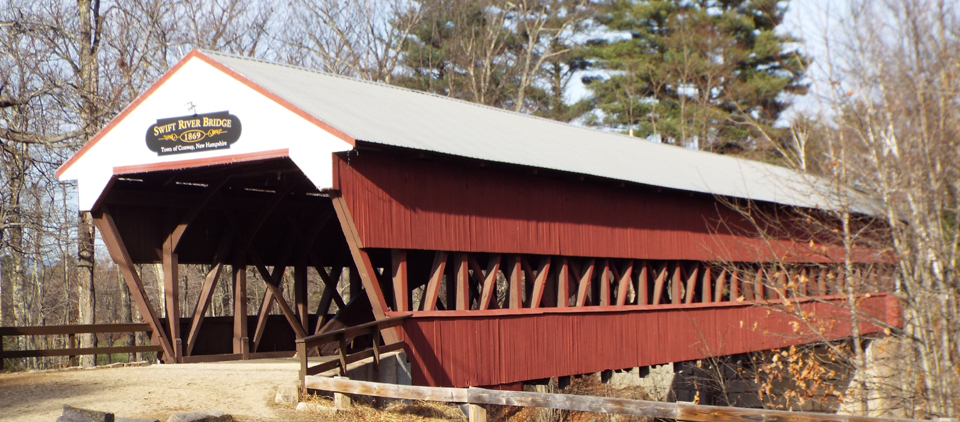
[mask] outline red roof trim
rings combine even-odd
[[[307,113],[303,110],[260,86],[238,73],[198,50],[194,49],[170,69],[145,91],[141,94],[71,157],[58,168],[55,174],[59,178],[63,172],[72,165],[94,145],[110,132],[120,122],[181,68],[192,58],[197,58],[232,77],[282,106],[355,147],[355,139],[326,123]]]
[[[118,166],[113,168],[113,174],[118,175],[140,173],[155,171],[171,170],[185,168],[235,163],[262,160],[274,158],[289,157],[289,149],[278,149],[265,151],[221,156],[178,161],[125,166]]]
[[[193,50],[170,69],[145,91],[141,94],[118,115],[113,119],[90,140],[85,144],[71,157],[58,168],[55,174],[57,178],[72,165],[94,145],[110,132],[114,127],[136,108],[149,96],[171,77],[191,58],[199,55],[199,51]]]
[[[295,105],[257,84],[239,73],[197,50],[193,50],[190,54],[197,53],[195,56],[214,67],[231,76],[235,79],[274,101],[288,110],[313,123],[319,127],[351,145],[356,147],[356,140],[352,137],[328,124],[324,122]]]

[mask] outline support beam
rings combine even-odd
[[[376,320],[386,319],[387,308],[385,299],[381,290],[368,254],[362,248],[357,230],[344,199],[337,192],[331,195],[331,199],[346,240],[357,268],[365,290],[371,304],[374,316]],[[385,329],[381,332],[385,344],[390,344],[399,341],[399,336],[395,327]]]
[[[212,267],[206,276],[197,304],[194,309],[193,317],[191,321],[191,327],[187,337],[185,356],[191,356],[197,338],[211,300],[214,291],[218,283],[222,270],[225,265],[228,252],[233,239],[232,232],[228,230],[221,239],[221,242],[214,257]]]
[[[328,312],[332,301],[336,301],[338,308],[342,310],[346,307],[337,290],[337,280],[339,280],[342,268],[332,267],[329,275],[322,266],[320,267],[315,267],[324,283],[324,290],[318,305],[317,312],[317,322],[315,327],[314,334],[320,333],[322,327],[326,325]]]
[[[469,266],[468,257],[466,253],[462,253],[458,255],[457,265],[455,269],[455,304],[450,304],[450,308],[455,306],[455,310],[469,310],[470,306]],[[448,288],[452,287],[448,285]]]
[[[296,314],[305,332],[309,332],[308,288],[307,279],[308,277],[307,266],[302,264],[294,267],[294,286],[295,292]]]
[[[275,298],[273,294],[273,290],[266,290],[257,314],[258,318],[254,333],[252,344],[252,352],[255,353],[258,351],[260,342],[265,331],[269,316],[272,310]]]
[[[579,280],[579,284],[576,307],[582,307],[586,304],[587,294],[590,290],[590,286],[595,268],[595,259],[589,259],[585,268]]]
[[[166,304],[166,314],[171,344],[173,346],[174,358],[175,362],[181,362],[182,358],[182,342],[180,334],[179,278],[178,268],[179,270],[178,257],[174,250],[172,237],[168,236],[163,243],[162,252],[162,259],[164,292]]]
[[[391,252],[391,260],[392,264],[391,271],[394,294],[394,310],[398,312],[406,312],[410,310],[409,291],[408,287],[407,254],[405,250],[393,249]]]
[[[714,298],[714,302],[721,302],[723,295],[723,291],[726,284],[727,275],[728,275],[727,269],[723,268],[721,271],[716,280]],[[731,285],[730,292],[730,301],[735,301],[737,297],[733,295],[733,289]]]
[[[246,266],[240,257],[232,266],[232,279],[234,298],[234,334],[233,353],[242,355],[243,360],[249,359],[249,343],[247,321],[247,293]]]
[[[530,308],[539,308],[543,299],[543,297],[551,265],[550,258],[545,256],[541,261],[539,267],[539,271],[535,279],[530,304]]]
[[[610,262],[607,258],[602,261],[601,267],[599,295],[600,295],[599,302],[599,306],[609,306],[612,304],[611,299],[611,279]]]
[[[712,273],[710,265],[704,265],[704,269],[702,278],[701,283],[702,288],[701,295],[701,301],[704,303],[708,303],[712,302]]]
[[[423,311],[431,311],[435,310],[439,294],[440,285],[445,271],[447,258],[447,253],[443,251],[436,251],[431,268],[431,275],[426,288],[424,291],[421,307]]]
[[[521,257],[518,255],[513,255],[510,260],[508,282],[509,280],[508,293],[508,308],[513,309],[517,309],[522,308],[522,299],[523,283]]]
[[[686,282],[684,303],[689,304],[693,303],[695,292],[696,283],[699,273],[699,264],[694,264],[693,270],[689,275]]]
[[[649,263],[645,261],[640,261],[640,271],[638,275],[637,292],[637,304],[643,306],[650,304],[648,296],[649,294],[649,277],[650,267]]]
[[[136,270],[113,219],[106,206],[102,206],[99,211],[93,212],[94,223],[99,231],[110,256],[119,267],[124,276],[124,280],[145,322],[149,324],[152,332],[152,343],[160,345],[163,351],[165,363],[174,363],[174,350],[165,333],[145,291],[142,281]]]
[[[628,289],[632,282],[634,266],[633,260],[631,260],[626,263],[623,270],[619,276],[617,298],[616,302],[617,306],[625,306],[628,293]]]
[[[564,308],[568,306],[570,294],[569,293],[569,262],[567,257],[561,257],[560,269],[557,278],[557,307]]]
[[[660,264],[660,268],[657,272],[657,277],[654,284],[654,293],[653,300],[650,305],[658,305],[662,302],[663,294],[668,273],[668,265],[666,261]]]
[[[740,296],[740,288],[739,271],[735,269],[733,270],[730,280],[730,301],[738,301]]]
[[[272,292],[281,311],[295,332],[298,339],[306,337],[306,333],[293,311],[283,298],[283,294],[278,283],[282,277],[284,267],[278,266],[274,268],[274,274],[270,274],[267,270],[260,257],[253,249],[248,249],[248,255],[263,279],[267,288]],[[279,272],[276,268],[280,268]]]
[[[682,284],[682,263],[676,260],[672,279],[671,284],[671,298],[672,304],[681,304],[682,302],[681,292]]]
[[[754,299],[758,301],[765,299],[764,292],[764,270],[762,264],[758,269],[754,282],[753,289],[754,287]]]
[[[500,267],[501,259],[501,255],[497,254],[492,254],[489,260],[487,271],[484,279],[479,309],[481,310],[485,310],[489,309],[491,301],[494,295],[495,286]]]

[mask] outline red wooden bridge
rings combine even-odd
[[[248,358],[294,349],[295,338],[410,312],[402,326],[383,330],[377,344],[405,343],[415,384],[437,386],[496,386],[546,378],[736,354],[850,336],[855,324],[860,333],[874,333],[899,323],[897,303],[887,294],[894,268],[884,255],[865,249],[854,249],[845,272],[837,269],[844,252],[828,237],[803,231],[796,222],[811,216],[826,220],[842,201],[864,222],[871,218],[870,201],[849,193],[826,195],[822,183],[778,167],[558,123],[421,93],[237,57],[194,50],[58,170],[58,178],[79,180],[80,209],[90,210],[114,261],[119,265],[166,362]],[[211,265],[193,309],[180,309],[178,269],[182,263]],[[161,263],[164,268],[166,316],[151,302],[136,270],[140,263]],[[222,274],[230,276],[235,316],[224,321],[204,317]],[[246,268],[253,267],[268,290],[255,315],[249,315]],[[315,273],[322,281],[321,293],[310,299],[308,280]],[[750,204],[751,215],[733,209],[731,203]],[[292,269],[292,283],[283,282],[286,269]],[[190,102],[199,109],[191,114],[182,105]],[[289,303],[284,287],[295,290]],[[276,305],[283,317],[270,315]]]

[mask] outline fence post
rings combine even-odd
[[[71,350],[77,348],[76,334],[68,334],[68,346]],[[72,366],[77,366],[80,364],[77,360],[77,355],[69,355],[69,364],[72,368]]]
[[[468,416],[469,422],[486,422],[486,409],[482,406],[474,404],[467,404]]]

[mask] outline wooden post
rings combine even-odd
[[[307,266],[302,264],[294,266],[294,284],[296,308],[296,312],[301,326],[305,332],[309,332],[309,316],[308,301]]]
[[[501,257],[499,254],[495,254],[490,257],[487,268],[486,276],[483,283],[479,308],[481,310],[485,310],[489,308],[492,300],[495,296],[495,291],[494,293],[498,273],[500,269]]]
[[[392,274],[395,305],[394,310],[398,312],[405,312],[410,310],[409,293],[407,275],[407,255],[405,250],[391,249]]]
[[[349,410],[352,406],[351,398],[347,395],[339,392],[334,392],[334,408],[338,410]],[[342,376],[334,376],[335,379],[349,380],[349,378]]]
[[[649,303],[648,292],[649,264],[645,261],[641,261],[637,284],[637,304],[643,306],[648,305]]]
[[[182,362],[182,346],[180,332],[179,281],[178,266],[178,256],[173,250],[173,235],[167,237],[163,245],[162,252],[162,258],[164,289],[166,304],[167,319],[171,344],[173,346],[174,358],[176,362]]]
[[[674,272],[671,284],[671,298],[672,304],[681,304],[682,300],[681,296],[682,278],[681,272],[682,270],[682,264],[678,260],[675,264]]]
[[[482,406],[474,404],[467,404],[468,422],[486,422],[486,409]]]
[[[249,343],[247,321],[247,292],[246,265],[241,263],[234,263],[232,266],[232,272],[234,296],[234,334],[233,353],[242,355],[243,359],[248,359],[249,355]]]
[[[72,349],[77,348],[76,334],[68,334],[68,347]],[[78,356],[76,355],[71,355],[68,357],[69,361],[69,365],[72,367],[79,365]],[[2,347],[2,344],[0,344],[0,347]]]
[[[521,293],[523,289],[523,286],[521,258],[519,255],[514,255],[510,266],[509,283],[509,295],[508,299],[509,303],[508,308],[513,309],[518,309],[522,307]]]
[[[610,284],[611,278],[610,263],[608,259],[604,259],[601,266],[600,289],[599,295],[600,295],[599,301],[600,306],[607,306],[611,305],[611,288]]]
[[[589,259],[585,268],[582,274],[580,275],[576,306],[581,307],[585,306],[588,292],[589,293],[595,266],[595,259]]]
[[[702,284],[701,301],[704,303],[708,303],[712,302],[712,278],[711,269],[709,265],[705,265],[704,271],[702,279]]]
[[[560,270],[557,279],[557,307],[564,308],[568,306],[569,302],[569,260],[564,256],[561,260]]]
[[[456,282],[455,295],[455,310],[469,310],[470,306],[469,275],[469,268],[468,255],[462,252],[459,256],[458,264],[455,270],[456,273],[455,278]],[[450,303],[450,308],[454,308],[454,304]],[[448,282],[448,289],[452,287]]]
[[[436,251],[432,266],[430,279],[424,292],[422,302],[422,309],[425,311],[431,311],[435,310],[436,305],[439,295],[440,285],[445,271],[447,258],[447,253],[442,251]]]

